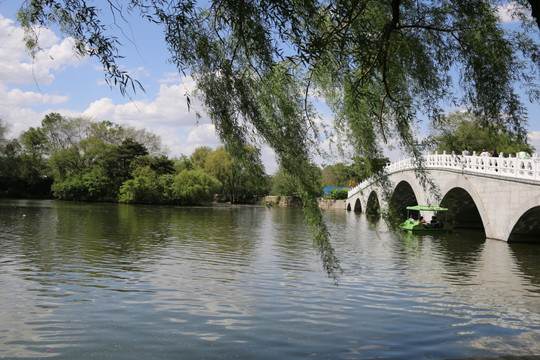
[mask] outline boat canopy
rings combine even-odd
[[[425,205],[416,205],[414,206],[409,206],[405,209],[409,210],[426,211],[446,211],[449,209],[444,207]]]

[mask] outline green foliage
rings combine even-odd
[[[329,198],[335,200],[344,200],[348,198],[348,189],[331,189],[329,193]]]
[[[280,168],[272,178],[271,182],[271,186],[270,195],[279,196],[299,196],[298,192],[298,188],[295,180],[291,175],[287,174],[284,169]]]
[[[214,195],[218,192],[221,187],[221,183],[214,177],[210,176],[201,169],[197,169],[193,170],[186,170],[179,173],[175,178],[172,187],[175,200],[176,201],[183,205],[196,205],[206,201],[212,201]]]
[[[505,128],[501,126],[495,126],[489,123],[484,123],[477,117],[470,113],[453,113],[444,118],[433,131],[430,140],[437,151],[441,153],[444,151],[449,154],[453,152],[460,155],[466,146],[471,154],[475,151],[479,155],[483,149],[490,151],[497,150],[498,153],[510,154],[514,154],[521,151],[532,153],[533,149],[528,143],[526,138],[521,137],[509,131]]]
[[[348,186],[359,183],[373,175],[379,173],[391,161],[387,158],[376,158],[366,159],[359,157],[355,157],[351,169],[354,172],[356,181],[351,184],[347,185]]]
[[[360,179],[358,175],[355,171],[354,167],[346,165],[342,163],[336,163],[338,164],[325,166],[322,170],[322,184],[325,186],[334,186],[341,187],[350,186],[351,184],[358,183]]]
[[[6,138],[8,131],[8,125],[6,121],[1,118],[0,119],[0,151],[7,139]]]
[[[134,178],[126,181],[121,186],[119,194],[119,201],[127,203],[162,203],[163,201],[162,196],[164,192],[160,185],[157,173],[148,166],[143,166],[134,171]]]
[[[194,170],[195,166],[189,157],[185,156],[186,155],[182,155],[177,159],[175,160],[174,165],[175,172],[178,173],[185,170]]]
[[[213,151],[210,147],[206,146],[202,146],[195,149],[189,159],[193,165],[193,166],[205,169],[205,164],[208,157]]]
[[[252,147],[247,147],[242,155],[231,156],[224,147],[219,147],[206,157],[205,166],[205,171],[220,181],[222,185],[221,194],[225,195],[231,203],[248,202],[254,202],[257,196],[262,196],[267,194],[267,181],[263,166],[259,158],[256,149]]]
[[[43,157],[46,151],[47,147],[47,138],[44,132],[39,128],[35,128],[31,127],[26,131],[21,134],[19,138],[20,142],[23,146],[26,153],[37,159]]]

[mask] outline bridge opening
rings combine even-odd
[[[484,231],[484,226],[480,214],[474,201],[467,191],[461,188],[453,188],[442,199],[440,206],[449,208],[448,215],[448,220],[454,223],[455,228],[460,228],[475,229]]]
[[[508,240],[510,242],[529,242],[540,243],[540,206],[530,209],[522,215],[512,230]]]
[[[406,181],[401,181],[396,187],[393,193],[389,203],[392,212],[401,219],[406,219],[407,215],[407,211],[406,207],[411,206],[418,205],[418,201],[411,185]],[[411,215],[416,219],[418,219],[418,211],[412,211],[408,214]]]
[[[369,194],[368,200],[366,206],[366,214],[372,216],[380,216],[381,212],[380,208],[380,204],[377,196],[375,192],[373,191]]]
[[[362,212],[362,207],[360,201],[360,199],[356,199],[354,206],[354,212]]]

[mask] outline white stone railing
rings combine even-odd
[[[450,169],[473,174],[488,174],[496,177],[517,179],[540,182],[540,154],[534,154],[532,158],[528,159],[519,158],[517,153],[515,157],[510,156],[504,157],[502,153],[499,157],[479,156],[475,154],[468,156],[442,153],[444,154],[439,154],[422,155],[423,162],[426,169]],[[412,170],[418,167],[417,163],[413,158],[409,158],[386,165],[384,172],[389,175],[393,173],[408,170]],[[374,179],[367,179],[348,192],[348,197],[352,196],[372,183]]]

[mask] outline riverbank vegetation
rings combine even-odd
[[[24,198],[54,198],[71,201],[111,202],[157,204],[192,205],[210,202],[215,200],[234,203],[255,203],[261,196],[271,195],[300,197],[299,188],[292,178],[281,169],[272,176],[267,175],[255,148],[249,146],[244,157],[236,158],[231,156],[223,146],[214,149],[204,146],[198,148],[189,156],[183,155],[177,158],[168,158],[159,137],[147,131],[121,126],[107,121],[97,122],[82,118],[69,118],[56,113],[45,115],[40,127],[32,127],[20,134],[18,138],[6,139],[7,126],[0,118],[0,196]],[[362,180],[354,173],[354,167],[338,163],[321,169],[314,166],[312,171],[318,173],[319,196],[324,186],[344,186]]]

